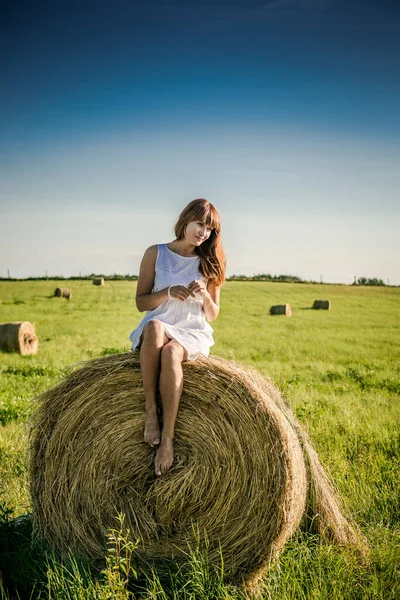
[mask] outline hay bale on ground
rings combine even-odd
[[[313,304],[313,309],[319,309],[330,310],[331,308],[331,302],[328,300],[315,300]]]
[[[26,321],[24,322],[13,322],[2,324],[0,324],[0,350],[7,352],[18,352],[23,356],[35,354],[38,349],[39,341],[35,331],[34,325]]]
[[[328,498],[328,508],[315,516],[315,521],[342,543],[358,541],[357,534],[338,508],[337,500],[326,477],[313,481],[315,458],[299,434],[299,425],[274,386],[253,369],[216,357],[184,363],[184,386],[176,425],[175,460],[172,470],[161,478],[154,475],[154,450],[143,442],[145,415],[144,395],[138,354],[127,353],[89,361],[58,385],[40,395],[32,427],[30,454],[31,493],[35,530],[61,552],[68,550],[94,558],[103,556],[106,529],[117,526],[117,512],[123,512],[133,540],[140,540],[136,558],[157,562],[170,558],[184,560],[189,547],[195,548],[206,533],[208,540],[208,559],[219,565],[221,547],[227,579],[234,581],[255,581],[299,525],[305,513],[307,490],[311,487],[316,489],[314,504],[319,511],[322,496]]]
[[[67,288],[56,288],[54,295],[54,296],[59,297],[63,297],[69,300],[72,298],[72,293],[71,289]]]
[[[283,305],[279,305],[271,306],[270,311],[270,315],[280,315],[291,316],[292,314],[290,304],[285,304]]]
[[[105,284],[104,277],[99,277],[101,278],[97,278],[93,279],[93,285],[102,286],[106,285]]]

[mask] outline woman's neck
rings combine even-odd
[[[184,239],[180,240],[175,239],[175,240],[169,243],[168,245],[172,251],[176,252],[176,253],[185,257],[194,256],[196,255],[195,246],[191,244]]]

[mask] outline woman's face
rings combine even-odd
[[[185,239],[190,243],[196,246],[200,246],[204,241],[208,239],[211,234],[212,228],[204,223],[200,221],[195,221],[188,224],[185,231]]]

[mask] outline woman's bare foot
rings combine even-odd
[[[160,445],[157,451],[155,461],[155,472],[157,476],[164,475],[172,466],[174,457],[173,452],[173,438],[165,438],[163,437]]]
[[[155,412],[147,412],[146,417],[144,435],[144,441],[152,447],[160,444],[160,426],[156,410]]]

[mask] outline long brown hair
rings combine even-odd
[[[174,232],[178,241],[184,238],[187,225],[191,222],[199,221],[204,223],[212,229],[210,236],[199,246],[195,248],[195,252],[199,255],[200,261],[200,271],[207,281],[217,286],[221,286],[225,279],[226,260],[221,238],[221,218],[216,208],[207,199],[195,199],[188,204],[183,210],[179,216],[174,228]]]

